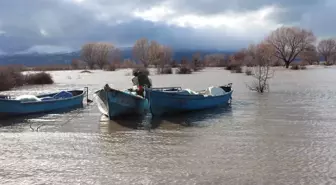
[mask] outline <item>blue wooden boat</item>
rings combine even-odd
[[[85,91],[81,90],[73,90],[71,91],[63,91],[55,93],[38,95],[36,96],[29,95],[25,95],[21,96],[23,98],[18,97],[4,96],[0,96],[0,118],[6,118],[14,116],[20,116],[24,115],[45,113],[73,108],[82,106],[84,97]]]
[[[102,103],[97,105],[101,113],[109,117],[110,120],[117,117],[131,115],[144,115],[148,110],[149,112],[149,107],[148,100],[142,97],[137,95],[131,91],[130,90],[126,90],[122,91],[112,88],[107,85],[105,85],[104,89],[95,92],[96,96]]]
[[[231,88],[232,84],[231,83],[225,86],[215,87],[210,87],[205,90],[196,92],[188,89],[176,88],[170,88],[172,89],[164,88],[156,88],[146,89],[146,97],[149,101],[150,107],[150,111],[153,116],[160,116],[165,114],[169,114],[185,112],[205,109],[212,108],[224,105],[227,105],[231,102],[233,89]]]

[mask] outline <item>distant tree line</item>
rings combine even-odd
[[[297,27],[287,27],[283,26],[278,28],[270,33],[267,37],[258,44],[252,44],[246,48],[244,48],[233,54],[228,56],[222,53],[215,53],[202,56],[201,53],[194,53],[190,60],[187,55],[179,61],[173,60],[173,52],[170,47],[159,43],[153,40],[151,41],[145,38],[138,39],[133,46],[131,59],[123,59],[120,50],[111,43],[102,42],[88,43],[82,46],[81,53],[81,60],[74,60],[72,63],[74,69],[84,65],[90,69],[101,69],[113,71],[118,68],[151,67],[157,68],[157,74],[171,73],[171,68],[177,67],[179,73],[189,73],[201,70],[205,67],[224,67],[229,70],[240,72],[242,66],[255,66],[259,64],[260,57],[256,57],[262,55],[271,56],[270,66],[283,66],[288,69],[296,59],[300,59],[299,65],[305,65],[320,64],[320,58],[323,58],[325,65],[332,65],[336,63],[336,39],[332,38],[324,39],[316,43],[316,37],[312,31]],[[258,49],[261,47],[270,47],[267,51]],[[257,53],[262,51],[264,53]]]

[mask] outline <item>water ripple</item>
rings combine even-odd
[[[240,74],[232,74],[224,70],[212,69],[192,75],[164,75],[152,76],[154,84],[161,86],[181,86],[198,90],[209,85],[221,85],[228,82],[233,82],[235,90],[231,108],[224,108],[157,119],[153,119],[149,116],[141,118],[110,121],[100,115],[95,103],[67,113],[43,115],[25,118],[19,118],[1,122],[0,133],[0,184],[130,184],[294,184],[336,184],[336,125],[336,86],[331,85],[336,74],[334,68],[325,69],[313,69],[297,72],[281,70],[276,72],[276,76],[271,82],[271,92],[260,95],[247,90],[244,82],[251,78]],[[78,71],[60,72],[52,72],[57,84],[50,86],[33,86],[4,93],[17,94],[51,92],[61,89],[82,88],[89,86],[91,98],[94,91],[100,89],[106,82],[115,87],[126,88],[131,85],[130,76],[125,76],[125,71],[120,70],[116,72],[107,72],[97,71],[91,74],[83,74]]]

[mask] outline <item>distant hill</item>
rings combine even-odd
[[[80,51],[75,51],[77,52],[65,53],[44,54],[38,53],[23,54],[7,55],[0,55],[0,65],[24,65],[29,67],[43,65],[55,65],[70,64],[72,60],[80,58]],[[183,49],[179,50],[175,51],[173,55],[173,59],[179,62],[184,58],[190,59],[194,53],[199,52],[203,56],[209,54],[217,53],[221,53],[227,55],[231,55],[237,51],[232,51],[210,50],[205,50]],[[121,49],[123,59],[132,58],[132,48]],[[301,61],[298,57],[295,61]]]
[[[71,64],[72,59],[80,58],[80,53],[78,50],[77,52],[67,53],[42,54],[40,53],[21,54],[11,55],[0,55],[0,65],[23,65],[31,67],[31,66],[46,65]],[[182,49],[174,52],[173,59],[179,61],[183,58],[185,57],[186,58],[191,59],[192,55],[193,54],[197,52],[201,53],[202,56],[209,54],[216,53],[222,53],[228,55],[229,55],[235,52],[236,51],[231,51],[209,50],[200,50],[186,49]],[[122,50],[122,55],[123,59],[132,58],[132,52],[131,48],[127,48]]]

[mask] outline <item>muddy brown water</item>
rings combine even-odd
[[[210,69],[190,75],[155,75],[151,76],[155,86],[180,86],[197,90],[213,85],[221,85],[232,82],[235,89],[231,108],[224,108],[153,120],[148,116],[143,119],[132,119],[113,121],[108,121],[100,115],[95,102],[82,108],[62,114],[51,114],[26,118],[19,118],[8,121],[1,121],[0,134],[0,184],[126,184],[287,184],[336,184],[336,68],[312,67],[304,71],[292,71],[278,68],[270,84],[271,92],[261,95],[249,91],[245,86],[252,78],[241,74],[232,74],[226,70]],[[49,86],[38,86],[26,87],[7,92],[14,95],[31,94],[50,92],[66,89],[89,87],[91,100],[94,91],[102,88],[105,83],[123,89],[131,86],[131,76],[129,71],[122,70],[114,72],[95,71],[90,74],[77,71],[57,71],[52,73],[56,84]]]

